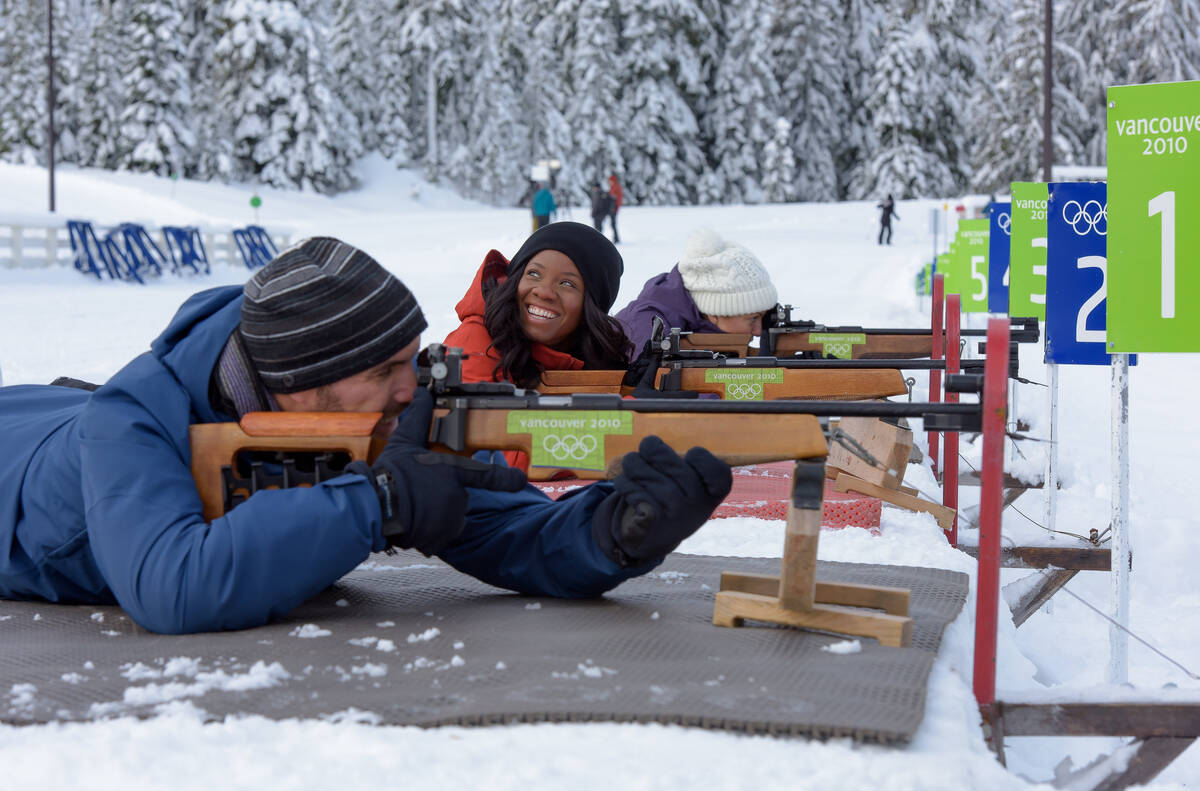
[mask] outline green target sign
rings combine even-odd
[[[1109,352],[1200,352],[1200,224],[1195,221],[1200,215],[1200,81],[1112,87],[1108,90],[1107,151],[1108,192],[1107,343]]]
[[[961,308],[964,313],[979,312],[987,312],[988,282],[988,256],[990,232],[990,219],[959,220],[957,236],[959,244],[959,253],[955,263],[959,273],[956,282],[960,286]]]
[[[1009,316],[1034,316],[1044,321],[1046,317],[1047,271],[1047,218],[1048,188],[1046,183],[1013,182],[1011,186],[1012,194],[1010,252],[1010,279]]]

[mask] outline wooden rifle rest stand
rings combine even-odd
[[[824,483],[824,459],[805,459],[796,462],[780,576],[723,572],[714,607],[713,625],[738,628],[748,619],[855,636],[874,637],[882,645],[900,647],[911,643],[912,621],[908,616],[910,591],[906,589],[854,584],[817,582],[815,576]]]

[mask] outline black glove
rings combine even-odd
[[[732,485],[731,471],[728,465],[703,448],[693,447],[682,458],[655,435],[643,439],[637,451],[624,455],[622,473],[613,480],[615,491],[601,502],[593,516],[592,536],[605,555],[623,567],[633,566],[662,558],[703,525],[729,492]]]
[[[652,337],[646,341],[639,355],[630,365],[623,380],[623,385],[640,389],[654,389],[655,380],[661,359],[661,350],[656,345]]]
[[[379,496],[383,519],[382,532],[390,547],[414,548],[427,555],[437,554],[449,546],[465,528],[468,502],[466,487],[514,492],[522,489],[527,483],[523,470],[478,461],[465,457],[428,451],[426,447],[433,407],[432,396],[427,389],[419,387],[382,452],[371,467],[360,461],[347,465],[347,471],[362,474],[374,485]]]
[[[812,349],[810,350],[803,350],[795,352],[794,357],[798,359],[841,359],[831,353],[826,354],[819,350]]]

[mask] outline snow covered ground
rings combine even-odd
[[[926,717],[915,741],[906,750],[740,736],[672,727],[600,724],[426,730],[372,726],[349,716],[340,721],[273,721],[252,717],[202,724],[203,697],[169,703],[153,721],[120,719],[87,725],[0,727],[0,772],[8,788],[244,788],[409,787],[526,789],[532,787],[689,789],[699,787],[938,789],[1027,787],[1026,778],[1048,780],[1060,758],[1071,753],[1077,767],[1118,742],[1104,739],[1011,739],[1008,771],[985,748],[970,686],[974,612],[974,595],[948,630],[930,680]],[[928,213],[934,202],[901,202],[894,247],[875,245],[876,212],[870,203],[708,207],[626,207],[619,216],[626,272],[617,306],[634,297],[646,278],[671,266],[691,229],[707,226],[755,251],[771,272],[783,299],[818,321],[884,326],[926,326],[928,309],[911,294],[914,271],[933,249]],[[1190,510],[1193,450],[1200,442],[1193,401],[1200,379],[1200,358],[1183,355],[1147,355],[1132,373],[1132,630],[1193,671],[1200,669],[1200,594],[1193,573],[1195,518]],[[480,207],[375,160],[363,164],[364,189],[337,198],[262,190],[261,223],[301,235],[329,234],[363,247],[414,289],[432,325],[424,340],[439,340],[457,324],[453,308],[488,248],[512,254],[529,231],[529,212]],[[207,278],[165,278],[144,286],[88,280],[71,269],[0,269],[0,366],[5,384],[46,382],[62,374],[100,382],[149,345],[187,294],[202,288],[245,281],[246,270],[220,266]],[[1061,595],[1020,629],[1001,625],[998,682],[1001,699],[1114,695],[1200,695],[1200,683],[1131,640],[1129,691],[1104,688],[1109,626],[1075,599]],[[149,176],[66,169],[58,178],[59,218],[242,225],[252,220],[249,187],[165,181]],[[1061,372],[1060,424],[1063,485],[1058,520],[1061,529],[1082,533],[1107,526],[1110,500],[1108,369],[1068,368]],[[947,546],[932,518],[885,508],[881,536],[850,529],[822,533],[820,555],[824,559],[945,567],[973,574],[973,560]],[[713,520],[680,548],[691,553],[779,557],[783,523],[750,519]],[[45,203],[45,171],[0,164],[0,225]],[[1159,777],[1153,788],[1193,788],[1200,775],[1200,749],[1193,747]],[[1016,406],[1034,436],[1047,435],[1044,388],[1021,386]],[[1104,611],[1109,607],[1110,576],[1085,571],[1067,587]],[[1005,515],[1006,538],[1022,543],[1046,543],[1049,536],[1011,509]],[[909,467],[907,482],[941,498],[927,465]],[[1015,504],[1026,516],[1042,521],[1042,494],[1031,491]],[[1044,382],[1039,350],[1025,349],[1022,374]],[[1038,469],[1043,448],[1027,441],[1020,467]],[[978,448],[964,447],[963,456],[977,464]],[[963,488],[963,505],[970,505],[977,492]],[[1003,583],[1023,576],[1006,570]],[[925,397],[921,374],[916,397]]]

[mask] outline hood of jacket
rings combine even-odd
[[[703,317],[683,282],[677,265],[668,272],[652,277],[646,282],[638,296],[615,315],[634,345],[632,354],[635,358],[651,335],[654,316],[661,317],[669,329],[675,327],[685,331],[712,333],[722,332],[717,326]]]
[[[151,344],[151,353],[180,383],[189,395],[194,413],[200,422],[215,422],[224,419],[214,411],[209,398],[209,384],[212,372],[229,337],[239,327],[243,292],[242,286],[224,286],[197,292],[184,302],[163,332]]]

